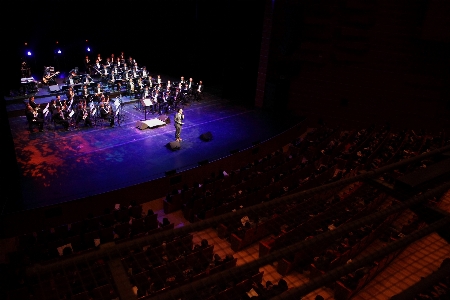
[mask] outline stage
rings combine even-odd
[[[242,106],[211,92],[205,92],[202,100],[192,102],[184,106],[185,122],[181,133],[182,141],[177,151],[172,151],[167,145],[174,140],[175,129],[173,123],[174,109],[162,116],[144,112],[137,104],[137,100],[123,96],[121,121],[113,127],[97,125],[92,128],[82,127],[66,131],[60,126],[55,128],[53,124],[46,124],[44,132],[29,132],[26,119],[21,113],[14,114],[13,106],[24,106],[24,100],[9,100],[9,121],[19,170],[21,203],[7,203],[4,210],[6,214],[16,211],[45,207],[119,189],[164,177],[167,171],[181,172],[198,166],[200,162],[216,160],[270,138],[300,122],[303,118],[290,116],[285,112],[266,111],[259,109]],[[54,95],[44,90],[36,98],[36,102],[45,105]],[[142,128],[138,125],[152,120],[159,125]],[[203,133],[211,133],[212,139],[208,141],[200,138]],[[151,190],[147,199],[152,200]]]

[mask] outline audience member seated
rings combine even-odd
[[[160,224],[159,222],[160,227],[164,227],[170,225],[170,220],[169,222],[168,218],[163,218],[163,220]]]
[[[208,241],[209,240],[203,239],[202,240],[200,244],[196,244],[193,249],[196,250],[203,249],[207,248],[209,244]]]
[[[222,259],[216,252],[213,257],[213,259],[212,263],[214,266],[218,266],[222,264],[223,264],[224,261]]]

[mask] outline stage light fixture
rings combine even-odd
[[[27,56],[32,56],[32,55],[31,51],[27,51]]]

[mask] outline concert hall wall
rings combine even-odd
[[[448,58],[450,51],[450,22],[443,15],[450,10],[450,4],[437,1],[415,1],[413,5],[407,0],[393,6],[387,1],[372,1],[361,3],[353,1],[308,1],[275,1],[274,5],[265,100],[265,107],[284,107],[287,101],[287,111],[317,120],[325,120],[329,123],[378,124],[389,123],[398,127],[419,128],[449,128],[450,118],[449,102],[450,62]],[[281,89],[287,94],[280,94]],[[280,83],[282,77],[285,84]]]

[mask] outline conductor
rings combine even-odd
[[[175,129],[175,138],[177,142],[183,141],[182,140],[180,137],[182,125],[184,124],[183,122],[184,118],[183,109],[181,108],[180,107],[175,115],[174,121]]]

